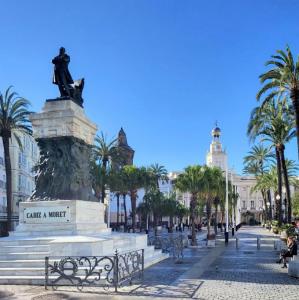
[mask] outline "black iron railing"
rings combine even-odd
[[[181,233],[180,235],[168,234],[169,235],[153,236],[149,237],[148,240],[148,244],[150,245],[154,245],[156,250],[157,249],[161,249],[163,253],[169,253],[176,261],[177,262],[181,262],[184,256],[183,252],[186,245],[187,246],[188,240],[186,244],[185,238]]]
[[[51,285],[53,289],[57,289],[60,286],[74,286],[81,290],[86,286],[95,287],[102,287],[107,290],[113,286],[116,292],[118,288],[126,282],[132,283],[132,280],[137,277],[142,278],[144,270],[144,249],[137,250],[123,253],[116,251],[114,255],[108,256],[78,256],[60,257],[54,256],[45,258],[45,286],[46,290]]]

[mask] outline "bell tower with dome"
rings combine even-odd
[[[215,127],[212,131],[211,133],[212,137],[212,141],[210,145],[210,149],[206,157],[206,162],[207,166],[215,166],[220,168],[224,171],[225,171],[227,163],[227,155],[225,151],[223,150],[221,142],[220,143],[221,130],[218,126],[217,121],[215,125]]]

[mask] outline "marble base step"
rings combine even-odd
[[[49,245],[31,245],[27,244],[29,245],[12,245],[6,246],[2,245],[0,248],[0,255],[8,253],[18,253],[37,252],[49,252]]]
[[[23,252],[17,253],[16,253],[10,252],[12,253],[0,254],[0,261],[7,260],[27,260],[25,259],[33,260],[35,259],[40,260],[45,259],[46,256],[50,256],[48,252],[27,252],[21,253]]]
[[[44,276],[21,276],[17,275],[13,276],[4,276],[0,275],[0,285],[12,285],[10,284],[17,285],[44,285],[45,281],[45,280]]]

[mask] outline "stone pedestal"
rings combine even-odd
[[[34,137],[37,140],[40,151],[40,160],[37,167],[36,188],[31,198],[32,201],[58,200],[63,199],[72,200],[99,201],[93,196],[92,189],[92,180],[90,172],[90,166],[91,148],[93,144],[97,126],[86,118],[83,108],[79,106],[71,100],[60,100],[56,101],[47,101],[41,113],[31,114],[30,119],[32,123]]]
[[[95,135],[98,127],[88,119],[85,114],[83,108],[78,105],[74,102],[70,100],[47,100],[44,106],[41,113],[35,113],[30,116],[30,121],[32,122],[33,134],[36,139],[52,138],[57,137],[72,137],[83,140],[87,145],[93,145]]]
[[[77,200],[57,200],[55,201],[45,201],[23,202],[20,203],[19,212],[19,224],[15,232],[12,233],[13,236],[21,236],[25,237],[34,236],[44,236],[90,235],[104,233],[109,233],[110,231],[104,221],[104,205],[101,203]]]

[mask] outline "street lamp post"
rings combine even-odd
[[[276,200],[276,205],[279,207],[276,207],[276,211],[278,215],[277,214],[278,221],[279,219],[279,224],[281,224],[281,216],[282,218],[281,213],[281,204],[280,200],[281,198],[279,194],[277,194],[275,198]]]
[[[228,227],[229,229],[228,225],[229,219],[228,213],[229,215],[228,208],[228,164],[226,161],[226,201],[225,205],[226,213],[226,220],[225,237],[225,244],[228,244],[229,238],[229,234],[228,229],[229,231]]]
[[[235,186],[233,184],[233,176],[231,171],[231,177],[232,193],[232,236],[234,236],[235,230],[235,193],[236,195],[235,190]]]

